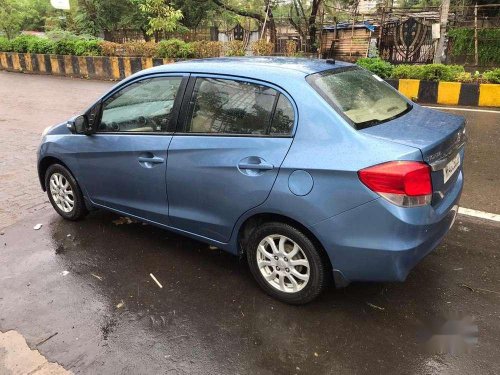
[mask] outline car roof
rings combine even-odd
[[[222,58],[212,58],[180,61],[172,64],[168,64],[155,67],[141,71],[138,75],[157,73],[181,72],[186,73],[206,73],[242,76],[269,81],[273,81],[272,77],[287,76],[285,77],[296,76],[304,77],[317,72],[339,68],[354,65],[349,63],[331,60],[327,60],[303,58],[267,57],[226,57]]]

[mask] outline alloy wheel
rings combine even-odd
[[[75,198],[72,187],[69,182],[65,176],[59,173],[53,173],[50,177],[50,191],[54,202],[59,209],[67,214],[73,210],[75,203]]]
[[[286,236],[276,234],[267,236],[259,243],[256,254],[258,267],[262,275],[269,285],[285,293],[295,293],[301,290],[307,285],[310,275],[310,267],[309,262],[304,252],[298,244]]]

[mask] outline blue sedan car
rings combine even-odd
[[[258,283],[267,293],[285,302],[297,304],[312,301],[332,280],[338,288],[354,281],[403,281],[414,266],[440,243],[455,219],[463,184],[462,166],[465,138],[465,123],[462,117],[427,109],[409,101],[377,76],[352,64],[327,60],[268,58],[220,58],[176,63],[144,70],[119,83],[83,114],[62,124],[46,129],[38,154],[38,171],[41,184],[56,211],[65,219],[76,220],[95,208],[104,208],[192,237],[235,254],[245,254],[251,271]]]

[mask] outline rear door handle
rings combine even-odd
[[[155,157],[138,157],[139,162],[143,163],[147,163],[158,164],[163,163],[166,161],[163,158],[154,156]]]
[[[271,164],[261,160],[261,162],[260,163],[256,163],[240,162],[238,165],[239,169],[243,169],[262,170],[271,170],[275,167]]]

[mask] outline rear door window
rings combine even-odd
[[[250,82],[215,78],[197,78],[195,84],[188,113],[186,132],[192,133],[215,134],[248,135],[288,135],[292,131],[294,120],[294,113],[293,108],[287,98],[274,89],[270,87]]]

